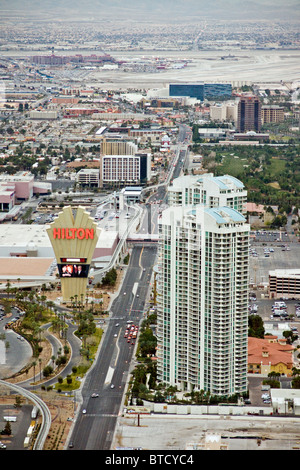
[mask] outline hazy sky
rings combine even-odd
[[[300,20],[300,0],[41,0],[0,0],[0,13],[4,10],[30,15],[43,14],[47,17],[63,14],[66,19],[69,15],[80,14],[89,19],[91,15],[97,18],[106,17],[121,19],[129,15],[132,19],[144,18],[152,20],[156,19],[161,22],[194,20],[209,19],[252,19]]]

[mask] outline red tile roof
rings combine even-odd
[[[273,336],[268,336],[263,339],[251,337],[248,338],[248,364],[262,364],[267,365],[271,363],[271,365],[275,365],[279,363],[283,363],[291,367],[293,363],[292,353],[295,348],[291,345],[285,344],[285,340],[277,340],[270,342],[270,338],[273,340],[277,338]]]

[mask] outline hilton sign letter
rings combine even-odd
[[[80,228],[75,228],[71,227],[73,228],[53,228],[53,238],[56,239],[73,239],[77,238],[81,240],[84,239],[94,239],[94,229]]]

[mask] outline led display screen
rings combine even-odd
[[[87,278],[88,276],[89,269],[89,265],[85,264],[85,265],[70,263],[66,263],[68,264],[58,264],[58,268],[60,277],[63,278],[70,278],[83,277]]]

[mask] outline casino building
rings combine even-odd
[[[9,279],[11,286],[16,285],[23,287],[39,287],[43,283],[56,282],[59,269],[55,252],[47,231],[51,226],[48,224],[44,225],[34,224],[29,225],[19,224],[0,224],[0,285],[4,290]],[[98,237],[91,259],[89,274],[91,276],[93,272],[93,268],[98,269],[107,266],[115,251],[119,241],[119,234],[117,230],[100,230],[99,231]],[[90,229],[94,227],[78,227],[67,225],[58,227],[57,225],[54,232],[55,240],[60,237],[69,243],[76,242],[90,242],[86,238],[90,232],[86,229]],[[66,252],[61,256],[66,258],[70,255]],[[81,228],[85,228],[84,231],[78,229]],[[74,241],[72,239],[74,233]]]

